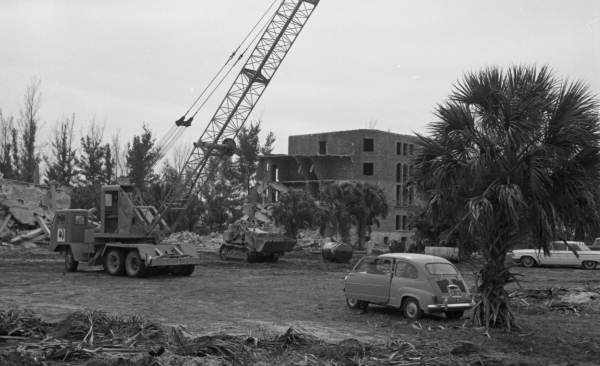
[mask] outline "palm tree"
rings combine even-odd
[[[581,237],[596,230],[600,221],[598,212],[600,179],[599,128],[598,103],[583,83],[564,81],[554,77],[548,67],[514,66],[505,71],[495,67],[467,74],[455,86],[448,100],[436,108],[437,122],[431,123],[429,136],[419,136],[422,147],[417,158],[417,181],[428,200],[425,216],[434,221],[452,222],[451,229],[444,232],[448,236],[463,232],[466,240],[475,242],[484,259],[478,290],[482,298],[475,308],[475,320],[487,327],[509,328],[516,324],[504,287],[512,278],[504,258],[518,239],[529,238],[536,247],[546,250],[549,240],[564,238],[566,232]]]
[[[330,225],[340,234],[342,241],[348,243],[350,236],[350,228],[352,224],[356,224],[358,237],[358,248],[362,249],[367,235],[372,225],[379,225],[378,217],[385,218],[388,212],[388,206],[383,189],[380,187],[369,183],[352,181],[342,181],[336,183],[327,185],[322,189],[321,196],[321,202],[325,203],[329,208],[330,214],[327,218]]]
[[[288,192],[282,193],[280,199],[274,203],[272,213],[273,217],[277,224],[285,226],[286,233],[289,237],[296,238],[300,229],[313,228],[316,224],[315,218],[318,217],[318,208],[315,199],[309,195],[306,191],[299,189],[290,189]]]

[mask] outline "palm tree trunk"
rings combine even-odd
[[[474,309],[474,320],[476,324],[490,328],[503,328],[510,329],[516,326],[514,316],[510,308],[508,295],[504,287],[511,280],[511,275],[508,268],[505,264],[505,258],[509,248],[509,241],[498,238],[492,244],[484,248],[483,253],[485,263],[481,271],[481,282],[478,286],[478,291],[480,298]]]

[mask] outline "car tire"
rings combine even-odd
[[[359,300],[352,298],[346,298],[346,303],[349,308],[354,309],[366,309],[368,306],[368,302]]]
[[[521,262],[524,267],[530,268],[535,266],[536,265],[536,261],[531,257],[529,256],[525,256],[521,258]]]
[[[417,300],[413,298],[406,298],[403,302],[402,307],[403,313],[405,318],[409,320],[416,320],[421,318],[423,314],[423,310],[421,309],[419,304]]]
[[[447,319],[454,320],[459,319],[463,316],[464,312],[463,310],[456,310],[454,311],[446,311],[445,314]]]
[[[585,261],[582,263],[582,267],[587,270],[591,270],[596,269],[598,263],[594,261]]]
[[[140,255],[138,250],[134,249],[129,251],[126,256],[125,261],[125,271],[129,277],[137,277],[141,278],[147,276],[147,269],[145,264]]]
[[[76,261],[73,255],[73,253],[70,247],[69,246],[65,252],[65,271],[68,272],[73,272],[77,271],[78,265],[78,261]]]
[[[123,251],[118,249],[114,248],[113,249],[109,249],[105,256],[104,261],[104,269],[111,275],[123,275],[125,272],[125,258]]]

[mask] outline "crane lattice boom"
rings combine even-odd
[[[180,177],[185,177],[185,183],[181,186],[175,187],[168,193],[155,218],[151,230],[158,224],[168,209],[168,205],[175,200],[182,199],[186,202],[197,186],[205,183],[209,173],[205,168],[209,160],[222,141],[234,141],[256,104],[259,100],[290,49],[318,4],[320,0],[282,0],[282,2],[221,103],[200,137],[196,143],[179,173]]]

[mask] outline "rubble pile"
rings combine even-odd
[[[282,334],[259,336],[218,334],[194,335],[181,326],[172,327],[170,334],[158,326],[139,317],[123,318],[96,311],[82,311],[74,313],[58,323],[46,323],[28,311],[0,311],[0,364],[21,365],[58,365],[115,366],[134,365],[138,366],[221,365],[270,365],[274,364],[309,365],[440,365],[439,357],[424,354],[413,345],[400,339],[391,339],[387,343],[378,345],[365,344],[355,339],[347,339],[337,343],[324,341],[311,334],[290,328]]]
[[[70,196],[67,189],[58,187],[56,185],[44,186],[18,181],[4,179],[0,176],[0,245],[7,246],[18,244],[32,245],[31,243],[48,241],[49,231],[49,226],[56,210],[70,208]]]
[[[181,232],[173,233],[163,241],[163,243],[170,244],[184,243],[185,244],[192,244],[196,246],[199,251],[217,252],[223,243],[221,236],[214,233],[210,235],[202,236],[192,232],[186,231]]]

